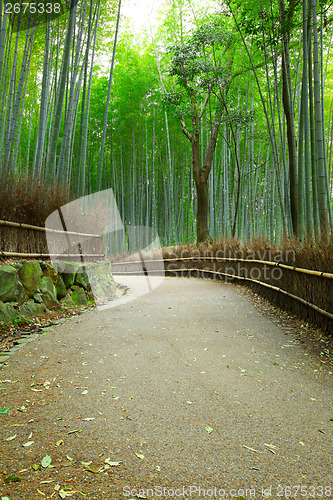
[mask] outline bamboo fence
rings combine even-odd
[[[213,277],[217,279],[225,278],[231,280],[236,280],[259,286],[261,290],[265,289],[276,295],[286,296],[327,318],[332,327],[333,313],[325,309],[322,304],[331,304],[333,295],[332,290],[333,273],[331,273],[288,265],[281,262],[264,260],[227,257],[204,256],[197,255],[193,256],[157,259],[148,258],[150,264],[164,262],[164,267],[167,274],[173,273],[185,275],[191,275],[191,273],[198,273],[203,277]],[[37,232],[57,236],[63,235],[77,238],[78,243],[73,253],[68,250],[59,254],[55,254],[39,252],[20,252],[0,250],[0,258],[7,259],[46,259],[59,258],[87,260],[105,257],[105,253],[91,252],[83,252],[79,242],[80,238],[85,238],[91,241],[101,241],[103,236],[96,234],[84,233],[45,228],[22,223],[0,220],[0,226],[18,229],[24,231]],[[242,263],[250,267],[256,265],[277,268],[286,271],[287,276],[283,275],[281,280],[286,286],[277,286],[268,280],[257,279],[239,274],[227,272],[222,268],[216,270],[203,266],[206,262],[211,266],[217,263]],[[143,260],[129,260],[120,262],[113,261],[113,275],[138,275],[142,269]],[[321,279],[331,284],[323,288],[309,282],[313,279]],[[301,279],[292,279],[288,278],[289,273],[304,277]],[[320,298],[321,306],[316,304],[312,300],[317,294]],[[172,262],[185,263],[179,267],[169,268]],[[300,297],[297,290],[307,291],[304,297]],[[149,273],[160,273],[160,270],[155,271],[150,268]],[[195,261],[197,266],[192,267]],[[282,302],[277,300],[279,306]],[[186,265],[192,263],[192,266]]]
[[[84,258],[89,260],[97,257],[102,259],[105,255],[105,249],[102,236],[98,234],[85,233],[48,228],[22,223],[0,220],[0,233],[1,239],[0,258],[5,259],[13,259],[17,258],[28,259],[49,259],[53,258],[80,259]],[[52,248],[59,247],[59,253],[45,253],[48,247],[46,239],[46,235],[50,240],[52,237]],[[35,249],[36,247],[40,248],[40,252],[32,251],[13,251],[17,247],[22,247]],[[42,234],[42,237],[35,237],[36,233]],[[3,250],[5,246],[9,246],[10,250]],[[20,236],[17,236],[17,230],[21,231]],[[6,231],[4,235],[1,228],[5,228]],[[82,241],[84,241],[84,251],[82,247]],[[56,244],[59,239],[59,245]]]
[[[259,287],[259,293],[262,293],[262,289],[266,289],[272,294],[289,297],[303,306],[311,309],[320,315],[328,319],[330,326],[327,327],[327,323],[321,324],[322,327],[332,333],[333,311],[329,311],[311,301],[307,295],[313,296],[313,290],[309,293],[310,288],[305,280],[317,279],[328,280],[331,291],[333,288],[333,273],[324,272],[287,265],[280,262],[252,259],[226,257],[196,256],[194,257],[182,257],[158,259],[149,259],[149,264],[161,262],[165,262],[165,270],[166,274],[187,275],[194,275],[198,277],[209,277],[217,279],[235,280],[241,282],[246,282]],[[288,273],[297,274],[302,277],[302,287],[296,285],[289,280],[284,280],[292,288],[301,288],[306,291],[305,296],[301,297],[293,290],[288,290],[287,286],[283,287],[274,285],[273,283],[238,274],[232,274],[221,269],[215,270],[203,266],[205,261],[210,263],[219,262],[245,263],[251,266],[255,265],[265,266],[269,266],[273,268],[280,268]],[[122,262],[113,261],[113,275],[133,275],[138,274],[138,268],[132,268],[142,264],[142,261],[128,261]],[[323,289],[323,293],[321,295],[322,301],[330,303],[333,297],[332,293],[327,295],[324,288],[318,287],[314,287],[318,290]],[[172,262],[192,264],[189,266],[180,266],[169,268]],[[278,304],[284,308],[280,301]],[[151,274],[155,272],[150,269]],[[197,263],[193,266],[193,261]],[[161,271],[154,271],[158,273]]]

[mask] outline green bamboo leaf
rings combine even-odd
[[[15,476],[10,476],[4,479],[5,484],[6,483],[15,482],[19,482],[22,480],[19,477]]]
[[[87,466],[89,467],[85,467],[85,471],[86,470],[93,473],[98,473],[98,471],[95,467]]]

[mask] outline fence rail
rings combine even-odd
[[[106,254],[86,254],[82,253],[82,254],[78,253],[74,254],[53,254],[31,253],[24,253],[8,252],[0,251],[0,256],[7,257],[20,257],[24,259],[25,258],[42,258],[46,259],[55,258],[78,258],[85,257],[89,258],[98,257],[104,258]]]
[[[267,261],[251,259],[247,259],[222,257],[204,257],[196,256],[194,257],[186,257],[160,259],[152,260],[149,262],[161,262],[182,261],[193,260],[191,261],[199,260],[203,260],[222,261],[254,263],[287,269],[293,271],[297,272],[326,278],[333,279],[333,273],[329,273],[290,266],[274,261]],[[141,263],[140,261],[126,262],[118,262],[114,261],[114,265],[136,264]]]
[[[165,271],[168,272],[183,273],[200,272],[204,274],[210,274],[218,276],[224,276],[228,278],[236,279],[242,281],[248,281],[285,295],[301,303],[332,320],[333,320],[333,314],[321,308],[307,300],[300,297],[274,285],[251,278],[223,272],[202,268],[187,268],[185,267],[169,269],[166,266]],[[192,257],[185,257],[158,259],[149,260],[149,263],[159,262],[188,261],[211,260],[209,261],[240,262],[254,263],[268,265],[275,267],[279,267],[296,272],[329,279],[333,279],[333,274],[290,266],[276,262],[251,259],[212,257],[207,257],[196,256]],[[115,262],[113,264],[113,268],[117,266],[130,266],[134,264],[142,264],[142,261]],[[139,271],[113,271],[113,275],[137,275]],[[156,271],[150,269],[149,273],[160,273],[160,270]]]
[[[18,228],[36,230],[34,231],[48,232],[58,234],[76,235],[77,236],[90,237],[99,238],[103,235],[89,234],[76,232],[64,230],[59,230],[31,225],[23,223],[19,223],[8,221],[0,220],[0,226],[6,226]]]

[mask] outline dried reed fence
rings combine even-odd
[[[22,223],[0,220],[0,260],[13,259],[37,259],[48,260],[52,258],[75,260],[92,260],[96,258],[103,258],[105,255],[105,246],[101,235],[53,229]],[[49,253],[49,245],[52,249],[54,253]]]
[[[304,247],[292,246],[282,249],[276,249],[267,244],[254,244],[250,247],[241,247],[239,243],[232,242],[227,244],[215,244],[208,248],[203,246],[199,248],[193,245],[163,249],[163,257],[166,276],[188,276],[214,279],[244,284],[279,307],[301,317],[304,321],[315,325],[333,336],[333,249],[331,244],[314,247]],[[129,260],[118,263],[114,261],[113,270],[114,274],[136,274],[138,262]],[[162,261],[148,256],[150,273],[152,271],[152,263]],[[311,262],[317,270],[311,269]],[[308,264],[308,268],[303,265]]]

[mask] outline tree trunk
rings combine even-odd
[[[208,220],[209,216],[209,205],[208,184],[207,180],[202,182],[196,182],[197,198],[197,243],[208,242],[212,240],[209,234]]]
[[[212,152],[212,148],[215,149],[215,144],[213,145],[210,140],[206,153],[204,161],[204,165],[208,168],[200,168],[200,142],[198,128],[195,126],[192,138],[192,164],[193,176],[195,181],[197,196],[197,213],[196,217],[197,225],[196,231],[197,235],[197,243],[206,243],[212,240],[209,234],[209,206],[208,183],[208,179],[211,163],[209,165],[209,157]]]
[[[290,197],[291,215],[293,230],[293,234],[297,236],[299,232],[298,219],[298,172],[296,146],[296,140],[294,114],[294,109],[291,90],[290,63],[289,58],[289,47],[288,32],[283,33],[282,71],[283,91],[283,103],[287,127],[287,138],[289,162],[290,186]],[[285,21],[285,11],[284,0],[280,1],[280,12],[282,20]]]

